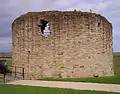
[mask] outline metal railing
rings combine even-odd
[[[8,69],[11,71],[5,73],[4,71],[4,73],[0,73],[0,82],[5,83],[9,81],[12,81],[17,79],[22,80],[24,80],[25,76],[25,69],[23,67],[19,67],[8,65]],[[18,72],[18,70],[19,70],[19,71]]]

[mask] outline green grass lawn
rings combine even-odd
[[[94,91],[82,91],[78,90],[66,89],[54,88],[40,87],[25,86],[12,85],[0,84],[0,94],[118,94],[120,93],[108,92]]]
[[[74,82],[87,82],[100,83],[116,84],[120,84],[120,55],[114,55],[114,66],[115,76],[105,77],[91,78],[55,78],[57,79],[51,78],[45,78],[39,80],[55,81],[61,81]]]
[[[114,84],[120,84],[120,76],[113,76],[109,77],[105,77],[91,78],[55,78],[57,79],[53,78],[43,78],[39,80],[52,81],[60,81],[73,82],[88,82],[97,83],[101,83]]]
[[[120,76],[120,55],[114,55],[114,68],[115,76]]]

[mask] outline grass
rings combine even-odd
[[[0,60],[7,60],[8,64],[11,65],[12,63],[12,58],[0,58]]]
[[[52,81],[59,81],[72,82],[86,82],[99,83],[113,84],[120,84],[120,76],[112,76],[110,77],[105,77],[91,78],[55,78],[57,79],[53,78],[43,78],[39,80]]]
[[[114,68],[115,76],[120,76],[120,55],[114,55]]]
[[[78,90],[66,89],[54,88],[40,87],[26,86],[11,85],[4,84],[0,84],[0,94],[118,94],[120,93],[108,92],[94,91],[86,91],[80,90],[82,91]]]
[[[114,68],[115,76],[105,77],[91,78],[55,78],[57,79],[53,78],[43,78],[39,80],[53,81],[61,81],[74,82],[86,82],[99,83],[115,84],[120,84],[120,55],[114,55]]]

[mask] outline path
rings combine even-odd
[[[44,81],[30,80],[21,80],[17,81],[9,82],[7,84],[22,85],[34,86],[49,87],[64,88],[72,89],[79,90],[92,90],[101,91],[116,92],[120,92],[120,85],[112,84],[105,84],[91,83],[77,82],[63,82],[49,81]]]
[[[10,82],[23,79],[23,77],[19,74],[17,74],[16,78],[14,73],[7,73],[5,76],[5,82]],[[4,74],[0,74],[0,83],[4,83]]]
[[[5,82],[9,82],[14,81],[19,79],[17,78],[16,78],[12,75],[14,74],[9,74],[5,75]],[[0,74],[0,83],[4,83],[4,74]]]

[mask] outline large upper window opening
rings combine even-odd
[[[38,25],[41,29],[41,31],[43,35],[43,36],[48,37],[50,34],[49,28],[49,24],[48,21],[42,20],[40,20],[40,25]]]

